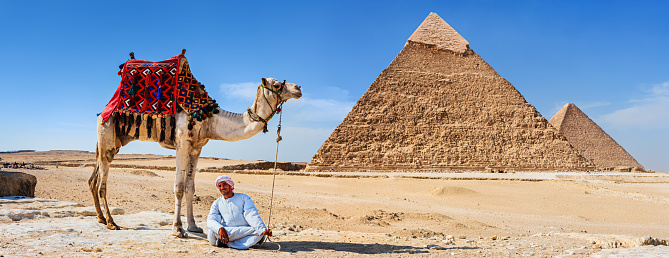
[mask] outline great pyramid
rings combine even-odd
[[[621,146],[584,113],[578,107],[572,103],[568,103],[550,119],[549,123],[553,126],[558,129],[579,152],[582,156],[591,161],[596,165],[597,169],[604,170],[644,171],[644,168]]]
[[[469,43],[435,13],[430,13],[406,43],[404,47],[387,68],[381,73],[355,105],[347,116],[320,148],[307,167],[309,171],[420,170],[481,170],[485,169],[540,170],[579,170],[592,169],[592,164],[580,155],[556,129],[549,125],[547,120],[507,81],[495,72],[482,58],[469,48]]]

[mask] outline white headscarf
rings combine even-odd
[[[232,191],[233,189],[234,191],[234,183],[232,179],[229,176],[225,175],[221,175],[220,177],[219,175],[215,181],[215,186],[218,187],[218,184],[223,181],[230,185]]]

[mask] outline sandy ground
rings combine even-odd
[[[112,168],[109,177],[109,198],[111,206],[120,208],[125,214],[114,216],[122,230],[110,231],[86,213],[53,213],[12,220],[7,213],[19,209],[30,210],[47,208],[32,208],[8,201],[0,203],[0,229],[0,254],[5,257],[42,255],[53,256],[215,256],[219,255],[258,256],[358,256],[362,255],[405,256],[517,257],[522,256],[551,257],[589,256],[598,257],[669,257],[669,247],[664,245],[654,246],[643,238],[669,241],[669,177],[666,173],[639,174],[621,173],[523,173],[501,174],[473,173],[326,173],[297,176],[283,173],[276,176],[271,222],[276,236],[271,239],[282,246],[277,253],[278,246],[270,243],[259,249],[241,251],[210,247],[204,235],[191,233],[187,239],[177,239],[169,235],[174,207],[173,185],[175,172],[159,169]],[[93,168],[57,166],[44,164],[45,170],[12,169],[37,176],[36,197],[70,202],[64,207],[93,206],[87,182]],[[273,177],[240,172],[229,174],[236,182],[236,191],[251,195],[265,222],[269,222],[269,209]],[[198,173],[196,177],[196,200],[194,207],[198,226],[206,228],[205,219],[212,201],[220,196],[213,184],[216,173]],[[91,153],[53,152],[45,153],[2,154],[3,161],[70,161],[85,164],[91,161]],[[119,164],[166,165],[173,157],[153,155],[128,155],[118,157]],[[243,162],[212,158],[200,164],[200,168],[214,167]]]

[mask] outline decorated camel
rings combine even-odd
[[[135,140],[155,142],[159,142],[162,147],[176,150],[176,172],[174,188],[175,198],[175,209],[173,225],[173,236],[185,237],[186,233],[182,226],[181,211],[182,202],[185,197],[188,232],[204,232],[195,223],[193,215],[194,180],[198,161],[202,147],[211,140],[239,141],[267,131],[267,124],[274,114],[280,112],[280,108],[284,102],[291,98],[298,99],[302,96],[300,86],[292,83],[281,82],[271,78],[262,78],[262,84],[258,86],[255,101],[243,114],[220,110],[215,101],[209,97],[204,88],[191,74],[183,49],[181,54],[164,61],[154,62],[134,59],[133,52],[130,60],[120,66],[121,82],[113,98],[98,117],[96,157],[97,161],[93,172],[88,182],[93,198],[99,222],[105,224],[108,229],[120,229],[112,219],[107,200],[107,181],[110,164],[121,147]],[[104,215],[100,205],[100,200],[104,208]]]

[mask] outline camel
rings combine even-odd
[[[159,142],[163,148],[176,150],[176,175],[174,187],[175,199],[175,209],[172,234],[180,239],[187,236],[181,221],[181,209],[183,197],[186,196],[186,212],[188,223],[187,230],[191,232],[202,233],[202,228],[196,226],[193,214],[193,200],[195,189],[194,181],[198,160],[203,146],[210,140],[237,141],[249,138],[262,131],[266,132],[267,123],[274,114],[278,112],[277,108],[289,99],[298,99],[302,96],[301,87],[293,83],[281,82],[272,78],[262,78],[262,84],[258,86],[255,100],[252,106],[243,113],[234,113],[223,110],[218,110],[210,117],[196,124],[189,130],[189,115],[183,110],[175,114],[175,135],[174,140],[160,141],[157,132],[150,136],[150,131],[142,129],[138,138],[123,134],[117,135],[112,119],[105,121],[102,116],[98,116],[96,157],[97,161],[93,172],[88,182],[92,194],[99,223],[105,224],[108,229],[120,229],[113,220],[108,206],[107,195],[107,181],[110,164],[120,148],[135,140],[154,142]],[[139,128],[147,127],[145,118]],[[105,211],[104,215],[100,206],[100,198]]]

